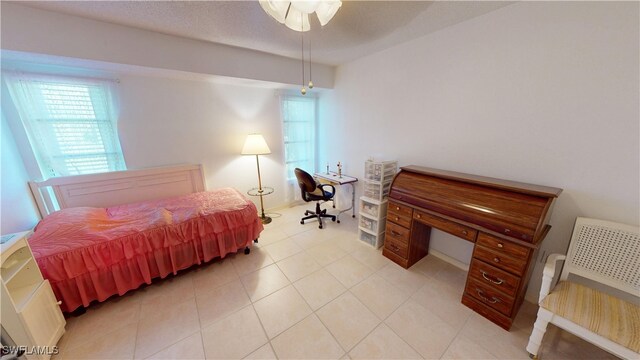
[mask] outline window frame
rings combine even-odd
[[[306,96],[291,94],[281,94],[280,99],[281,119],[283,138],[283,157],[284,163],[285,179],[290,182],[296,180],[295,174],[289,174],[289,164],[302,162],[300,160],[292,161],[288,161],[287,156],[287,144],[298,142],[302,142],[307,143],[307,141],[298,140],[288,141],[286,140],[287,134],[285,129],[286,127],[285,123],[307,123],[307,121],[285,121],[285,102],[294,99],[301,100],[307,102],[311,102],[313,107],[313,114],[311,122],[312,134],[311,133],[310,148],[313,153],[312,158],[309,162],[313,169],[304,169],[305,171],[313,173],[317,170],[318,160],[318,141],[317,137],[318,131],[318,98],[313,95],[304,95]]]
[[[92,108],[95,112],[96,106],[103,106],[104,119],[97,114],[92,123],[100,135],[102,151],[95,154],[105,157],[109,169],[105,171],[89,172],[79,171],[78,175],[126,170],[127,166],[120,142],[117,125],[118,120],[117,103],[117,94],[114,87],[117,81],[112,79],[80,77],[71,75],[59,75],[25,72],[3,72],[3,90],[9,92],[8,103],[3,102],[3,108],[9,107],[7,113],[3,110],[18,144],[29,173],[32,178],[44,179],[63,176],[76,175],[61,173],[60,168],[48,165],[54,163],[44,159],[45,157],[53,158],[54,154],[50,153],[41,154],[46,151],[45,141],[37,139],[40,129],[33,129],[35,120],[32,114],[34,109],[27,109],[23,108],[29,90],[24,90],[35,82],[47,82],[75,86],[98,87],[103,104],[96,105],[89,93]],[[103,132],[105,128],[109,128],[109,141],[105,142]],[[72,169],[65,164],[65,170]],[[25,92],[17,96],[16,92]],[[106,126],[100,122],[109,122]],[[90,154],[82,154],[78,158]],[[116,158],[112,162],[109,157]],[[69,159],[77,158],[72,155]],[[62,123],[66,119],[60,119]]]

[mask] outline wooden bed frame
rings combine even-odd
[[[51,178],[43,181],[32,181],[28,183],[42,219],[57,210],[73,207],[106,207],[151,200],[155,200],[189,194],[206,190],[202,165],[184,165],[112,172]]]

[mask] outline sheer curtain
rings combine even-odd
[[[124,170],[126,167],[117,135],[116,116],[109,81],[48,76],[33,74],[9,74],[6,78],[11,96],[16,106],[42,173],[45,178],[50,177]]]
[[[286,181],[285,188],[285,197],[288,202],[300,200],[300,191],[297,184],[294,172],[295,167],[300,168],[312,174],[316,171],[316,149],[317,145],[316,136],[316,108],[317,98],[310,96],[281,95],[281,109],[283,125],[283,134],[285,154]]]

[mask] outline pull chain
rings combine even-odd
[[[302,86],[301,93],[302,95],[306,95],[307,89],[306,91],[305,84],[305,79],[304,58],[304,41],[303,20],[303,15],[301,12],[301,42],[302,72]]]
[[[308,85],[309,89],[313,89],[314,85],[312,81],[312,71],[311,54],[310,35],[309,33],[308,42],[308,52],[309,72],[309,81]]]

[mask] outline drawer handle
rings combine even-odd
[[[484,271],[480,271],[482,272],[482,277],[486,280],[492,283],[497,285],[501,285],[504,281],[505,280],[496,277],[495,280],[491,279]]]
[[[507,233],[511,232],[511,230],[509,229],[504,229],[504,232]]]
[[[468,235],[468,232],[466,230],[462,230],[462,234],[464,235]]]
[[[493,304],[500,302],[500,299],[493,297],[490,299],[486,297],[481,289],[476,288],[477,294],[483,301]]]
[[[503,248],[504,247],[503,243],[498,243],[497,246],[499,248]]]
[[[493,260],[495,263],[499,263],[500,262],[500,258],[496,257],[494,257]]]
[[[422,215],[418,214],[415,216],[419,219],[422,217],[420,216]]]
[[[396,206],[395,210],[396,209],[398,212],[400,209],[400,207]]]
[[[391,235],[396,236],[396,237],[401,235],[401,234],[393,230],[390,231]]]
[[[390,244],[390,246],[391,250],[397,253],[400,249],[396,245],[392,244]]]
[[[399,221],[399,217],[396,216],[394,219],[396,220],[394,221]]]
[[[62,301],[57,301],[56,304],[60,306],[62,303]]]

